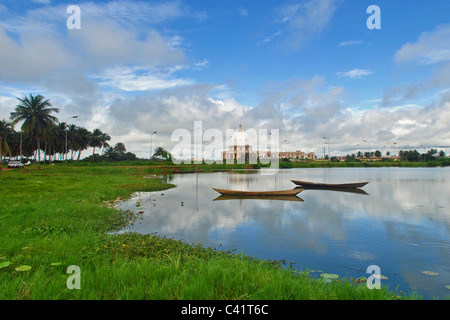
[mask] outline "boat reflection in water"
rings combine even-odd
[[[337,274],[341,278],[357,278],[370,276],[365,271],[370,264],[379,266],[383,275],[382,286],[407,292],[418,290],[424,298],[443,297],[449,294],[447,287],[450,271],[450,168],[314,168],[281,170],[274,176],[261,175],[256,171],[178,174],[162,176],[163,181],[177,186],[166,191],[137,193],[119,205],[121,210],[144,211],[138,220],[120,232],[157,233],[166,237],[183,240],[190,243],[199,243],[207,247],[218,247],[222,250],[236,250],[256,258],[275,260],[281,259],[295,264],[296,269],[322,270],[327,273]],[[291,180],[300,180],[342,183],[368,181],[364,188],[318,188],[302,187],[303,191],[299,195],[279,196],[219,195],[212,187],[226,190],[288,190],[296,187]],[[428,276],[422,271],[432,271],[440,276]]]
[[[297,187],[295,188],[300,188],[304,190],[324,190],[329,191],[344,192],[358,194],[365,195],[369,195],[369,193],[362,189],[356,188],[341,188],[323,187]]]

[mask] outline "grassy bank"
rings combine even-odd
[[[370,290],[365,286],[346,280],[328,283],[314,279],[306,272],[300,272],[280,267],[277,263],[257,260],[241,255],[177,241],[156,235],[123,234],[117,235],[109,233],[120,228],[133,220],[133,214],[118,211],[110,206],[112,201],[127,197],[134,191],[154,191],[173,187],[154,178],[142,178],[148,174],[154,172],[155,168],[146,166],[56,166],[43,166],[42,170],[33,169],[0,171],[0,299],[222,299],[398,299],[398,294],[384,290]],[[66,284],[69,276],[66,269],[73,264],[80,268],[81,289],[69,289]]]

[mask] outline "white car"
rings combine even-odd
[[[25,165],[20,162],[22,161],[14,160],[13,161],[9,161],[8,164],[8,168],[23,168],[24,166]]]

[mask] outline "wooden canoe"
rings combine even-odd
[[[277,191],[250,191],[230,190],[213,188],[214,190],[223,195],[245,196],[292,196],[297,194],[304,190],[302,189],[279,190]]]
[[[349,183],[335,184],[319,183],[311,182],[296,180],[290,180],[294,183],[303,187],[314,188],[359,188],[364,186],[369,182],[359,182]]]
[[[259,196],[243,195],[221,195],[216,198],[212,200],[214,201],[225,200],[273,200],[288,201],[292,201],[303,202],[305,201],[301,198],[295,195],[284,195],[280,196],[274,195]]]

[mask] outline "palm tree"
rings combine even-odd
[[[71,124],[66,127],[68,139],[69,148],[71,151],[71,160],[73,160],[74,152],[75,152],[75,148],[74,146],[76,133],[77,127],[75,124]],[[65,158],[66,158],[67,161],[68,154],[66,154]]]
[[[81,156],[81,152],[89,147],[92,133],[90,131],[83,127],[76,127],[74,138],[74,142],[73,140],[74,145],[73,146],[76,151],[78,151],[78,155],[77,162],[78,162]]]
[[[40,152],[40,139],[45,133],[50,123],[58,121],[57,118],[50,114],[54,112],[58,113],[60,109],[51,107],[49,100],[40,95],[35,96],[31,95],[22,99],[18,98],[20,102],[16,107],[14,112],[11,113],[11,118],[13,125],[20,121],[24,121],[21,128],[26,134],[32,135],[37,141],[38,161],[39,170],[41,161]]]
[[[110,146],[107,141],[110,141],[111,139],[111,137],[106,133],[102,133],[100,140],[101,139],[102,156],[105,149],[106,148]]]
[[[100,129],[96,128],[98,129],[94,129],[91,136],[90,146],[93,147],[92,161],[94,162],[95,152],[95,148],[97,147],[101,147],[102,145],[102,137],[103,133]]]
[[[168,151],[161,147],[159,147],[155,149],[155,153],[154,153],[153,157],[158,156],[160,156],[167,159],[171,160],[172,158],[172,156]]]
[[[13,157],[19,157],[20,155],[20,147],[21,133],[14,130],[8,135],[7,140],[8,141],[4,141],[4,143],[7,142],[7,147],[8,147],[11,154],[10,156]]]
[[[63,155],[66,156],[65,143],[66,128],[66,124],[67,123],[63,122],[57,124],[56,135],[57,135],[55,148],[55,152],[59,153],[59,156],[60,160],[64,160]]]
[[[45,134],[44,135],[46,147],[45,145],[45,155],[49,155],[49,159],[50,163],[52,162],[51,158],[53,155],[56,161],[56,153],[60,150],[64,140],[64,132],[61,131],[60,128],[59,124],[55,123],[51,122],[53,123],[50,123]]]
[[[126,149],[125,144],[121,142],[120,142],[116,143],[116,144],[114,148],[114,151],[120,156],[121,156],[125,153]]]
[[[114,157],[115,152],[113,147],[107,147],[105,150],[104,154],[110,159],[113,159]]]
[[[3,154],[2,156],[2,151],[8,152],[9,148],[6,140],[8,136],[12,134],[14,130],[12,124],[8,122],[5,120],[1,120],[0,123],[0,170],[2,170],[2,160]]]

